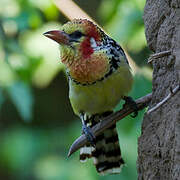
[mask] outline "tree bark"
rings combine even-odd
[[[149,114],[145,114],[142,126],[142,133],[138,141],[138,159],[137,163],[138,167],[138,180],[180,180],[180,91],[176,95],[171,98],[163,105],[151,113]],[[150,108],[154,107],[158,103],[164,99],[170,93],[170,87],[175,88],[180,82],[180,0],[147,0],[144,11],[145,32],[149,48],[154,52],[160,52],[168,50],[171,50],[171,55],[156,59],[152,62],[153,66],[153,79],[152,100],[150,104]]]

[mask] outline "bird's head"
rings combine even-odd
[[[58,30],[54,30],[44,33],[45,36],[55,41],[60,44],[60,52],[61,60],[66,66],[70,72],[71,76],[78,81],[83,82],[92,82],[102,77],[107,71],[107,58],[105,57],[100,53],[95,55],[95,54],[101,45],[102,47],[102,40],[105,35],[103,31],[97,26],[90,21],[85,19],[75,19],[72,21],[70,21],[65,24]]]

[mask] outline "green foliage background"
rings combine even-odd
[[[60,13],[51,0],[1,0],[0,5],[0,179],[25,180],[23,179],[38,180],[102,180],[132,180],[137,179],[136,165],[137,153],[137,140],[140,134],[141,128],[141,123],[144,112],[140,112],[138,117],[134,119],[127,117],[122,121],[118,123],[118,129],[123,157],[126,163],[120,175],[114,175],[102,177],[97,174],[91,160],[82,165],[78,160],[78,152],[68,159],[67,156],[68,149],[71,144],[81,133],[81,124],[79,119],[73,113],[68,98],[68,86],[64,71],[64,66],[60,63],[58,45],[43,36],[43,32],[54,29],[58,29],[67,19]],[[76,0],[75,2],[87,12],[91,16],[117,41],[126,49],[139,66],[138,70],[135,75],[135,82],[134,87],[130,95],[135,98],[141,97],[151,91],[151,69],[145,64],[149,53],[146,46],[143,21],[142,17],[145,0],[133,0],[129,1],[123,0]],[[120,103],[115,110],[122,108]]]

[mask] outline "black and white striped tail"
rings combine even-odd
[[[118,135],[116,129],[116,125],[112,125],[110,128],[106,129],[103,133],[96,137],[96,146],[95,148],[89,145],[86,146],[80,149],[80,160],[81,162],[85,162],[87,158],[92,158],[93,160],[93,162],[96,167],[97,172],[98,172],[103,175],[108,174],[113,174],[120,173],[122,165],[124,164],[124,162],[121,156],[121,153],[119,144]],[[90,118],[88,123],[91,127],[97,124],[99,117],[98,119],[96,115],[96,118]]]

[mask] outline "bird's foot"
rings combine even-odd
[[[130,116],[134,118],[138,115],[138,108],[136,102],[129,96],[124,96],[123,99],[125,101],[125,105],[124,103],[123,107],[127,105],[131,107],[133,109],[134,113],[134,114]]]
[[[83,124],[82,127],[82,132],[86,137],[89,143],[94,147],[95,147],[96,142],[96,138],[92,131],[90,127],[89,127],[85,124]]]
[[[89,143],[94,147],[95,147],[96,142],[96,138],[92,131],[92,129],[88,126],[87,125],[86,120],[85,122],[84,117],[83,113],[80,117],[82,121],[82,135],[83,133],[86,137]]]

